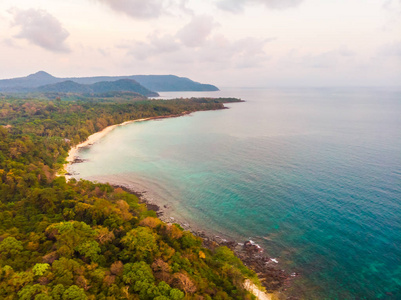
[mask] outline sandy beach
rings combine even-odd
[[[91,135],[83,142],[73,147],[69,150],[68,155],[66,159],[67,164],[64,164],[64,170],[66,179],[69,180],[71,177],[71,175],[68,175],[68,166],[74,162],[78,158],[77,154],[80,148],[86,147],[92,145],[117,127],[137,122],[141,122],[151,120],[177,117],[185,115],[190,114],[190,112],[182,112],[184,113],[174,115],[160,116],[145,118],[133,120],[126,121],[119,124],[111,125],[107,127],[102,130]],[[62,175],[60,172],[58,176]]]
[[[153,119],[154,118],[144,118],[142,119],[133,120],[129,121],[126,121],[122,123],[108,126],[101,131],[95,133],[89,136],[86,141],[83,142],[71,148],[66,159],[67,163],[68,162],[65,166],[74,161],[74,160],[77,156],[77,152],[78,152],[80,148],[86,147],[91,145],[99,140],[117,127],[126,125],[131,123],[145,121]]]

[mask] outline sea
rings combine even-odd
[[[241,242],[251,239],[264,248],[264,254],[276,260],[270,262],[276,267],[297,274],[283,294],[301,299],[401,299],[401,89],[393,88],[273,88],[265,89],[227,88],[217,92],[162,92],[160,98],[167,99],[186,97],[238,97],[246,102],[225,105],[230,109],[192,113],[188,116],[134,123],[118,127],[90,147],[81,149],[79,155],[86,162],[72,165],[70,170],[79,178],[126,185],[144,193],[150,200],[165,208],[164,217],[224,238]]]

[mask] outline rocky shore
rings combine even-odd
[[[185,229],[190,231],[195,235],[202,238],[204,247],[212,250],[220,246],[225,246],[231,249],[242,262],[249,268],[256,272],[262,284],[268,293],[274,294],[279,299],[290,299],[282,294],[291,284],[291,280],[299,274],[295,273],[289,273],[284,270],[280,269],[280,265],[277,259],[269,256],[264,250],[264,249],[251,240],[241,241],[228,240],[219,236],[208,233],[204,231],[193,229],[189,224],[181,222],[173,218],[166,216],[163,208],[156,204],[150,202],[146,197],[146,192],[143,193],[132,190],[132,188],[122,185],[113,185],[113,187],[122,189],[127,192],[134,194],[139,198],[140,202],[146,204],[147,208],[156,212],[157,216],[167,223],[177,223]]]

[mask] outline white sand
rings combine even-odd
[[[255,295],[257,299],[262,300],[272,300],[272,296],[269,294],[261,290],[253,283],[248,279],[244,282],[244,285],[245,289]]]
[[[96,142],[113,130],[117,127],[119,126],[123,126],[131,123],[145,121],[153,119],[156,119],[153,117],[149,117],[151,118],[146,118],[134,120],[127,121],[120,124],[112,125],[105,128],[101,131],[95,133],[89,136],[86,141],[83,142],[73,147],[69,150],[67,158],[66,157],[67,164],[64,165],[64,171],[67,171],[68,166],[77,158],[77,154],[80,148],[89,146]],[[67,180],[70,176],[66,176]]]
[[[161,116],[145,118],[127,121],[119,124],[109,126],[105,128],[101,131],[93,134],[89,136],[87,140],[73,147],[69,150],[67,158],[66,157],[67,164],[64,165],[63,172],[68,172],[68,166],[77,158],[77,154],[80,148],[85,147],[91,145],[99,140],[114,129],[119,126],[123,126],[131,123],[138,122],[146,121],[154,119],[159,119],[172,117],[176,117],[188,114],[188,112],[184,112],[181,114],[177,115]],[[66,176],[67,181],[71,176]],[[63,176],[60,173],[56,176]]]

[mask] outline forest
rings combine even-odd
[[[183,229],[177,224],[165,224],[134,195],[109,185],[71,179],[68,183],[64,176],[57,175],[62,168],[70,148],[83,141],[90,135],[111,125],[134,119],[161,116],[206,110],[223,109],[225,102],[236,102],[241,100],[228,98],[221,99],[197,98],[188,99],[114,102],[51,101],[7,98],[0,100],[0,299],[68,300],[95,299],[155,299],[160,300],[199,299],[255,299],[243,286],[244,279],[250,279],[259,286],[260,284],[255,273],[244,266],[229,248],[217,246],[206,248],[202,244],[202,239]]]

